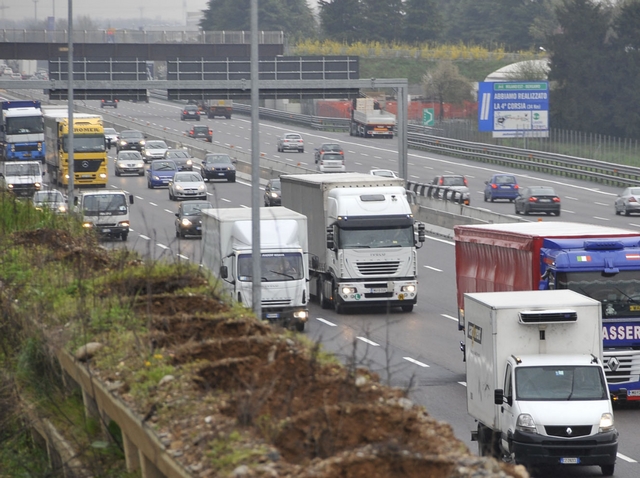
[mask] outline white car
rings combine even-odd
[[[115,145],[118,139],[118,135],[117,131],[113,128],[104,128],[104,132],[105,138],[109,147],[109,148],[114,145]]]
[[[168,148],[167,144],[162,140],[147,140],[144,145],[142,149],[142,154],[144,162],[147,163],[153,160],[158,159],[163,159]]]
[[[397,178],[399,177],[394,171],[386,169],[372,169],[374,170],[370,170],[370,174],[376,176],[391,178]]]
[[[119,151],[115,160],[115,175],[120,176],[124,174],[135,174],[142,176],[145,174],[144,163],[142,156],[138,151],[132,150],[128,150],[126,151]]]
[[[317,170],[323,173],[338,172],[346,172],[346,168],[343,154],[336,153],[326,152],[321,155],[317,163]]]
[[[198,172],[192,171],[177,171],[172,179],[168,184],[170,200],[189,199],[207,199],[207,191],[205,183],[202,177]]]

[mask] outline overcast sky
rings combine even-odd
[[[206,9],[207,0],[73,0],[73,18],[80,16],[90,16],[93,20],[125,18],[132,19],[142,18],[160,19],[174,23],[185,23],[186,12],[196,12]],[[67,18],[69,0],[0,0],[0,18],[18,21],[26,19],[36,19],[43,22],[49,15],[58,18]],[[307,0],[310,5],[316,5],[316,0]]]

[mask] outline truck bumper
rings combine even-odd
[[[518,431],[514,434],[511,449],[518,463],[531,466],[540,465],[608,465],[615,464],[618,445],[618,432],[614,431],[573,439],[565,439],[535,434],[523,433]]]
[[[335,299],[342,305],[347,307],[352,306],[362,306],[389,305],[393,307],[397,307],[413,305],[417,304],[417,281],[413,280],[385,281],[368,280],[366,283],[360,282],[339,282],[337,285],[337,296]]]

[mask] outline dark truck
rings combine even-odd
[[[208,118],[213,118],[217,116],[222,116],[226,118],[226,119],[230,119],[232,114],[233,108],[233,100],[212,99],[199,102],[198,106],[201,111],[206,114]]]

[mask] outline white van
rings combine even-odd
[[[123,190],[88,190],[82,192],[74,198],[74,212],[82,217],[83,228],[94,229],[101,237],[110,237],[119,238],[126,242],[129,233],[130,223],[130,215],[129,206],[134,203],[134,199],[133,195],[127,195]]]
[[[34,193],[42,188],[44,172],[40,161],[11,161],[0,163],[0,190],[11,192],[20,197],[32,197]]]

